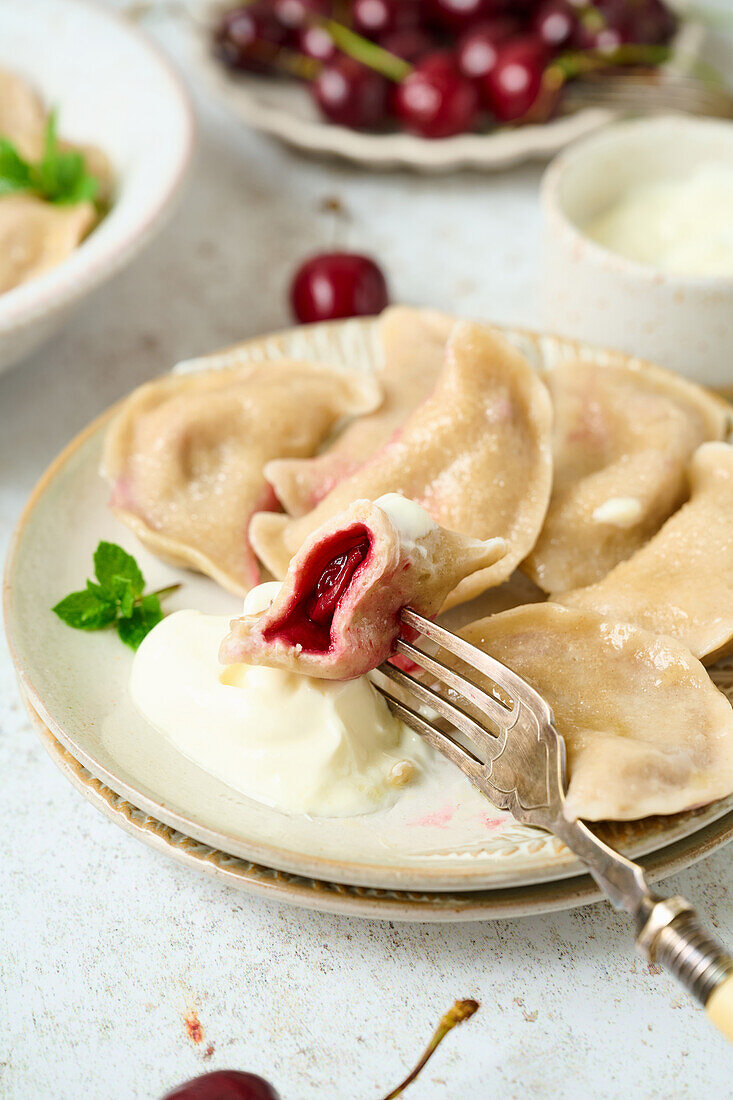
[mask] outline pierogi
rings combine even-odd
[[[419,505],[395,494],[388,494],[374,502],[359,500],[310,536],[292,560],[282,588],[268,609],[258,615],[246,615],[233,621],[219,656],[224,663],[260,664],[329,679],[347,679],[367,673],[392,655],[401,628],[400,613],[407,606],[426,616],[434,615],[460,580],[476,570],[491,566],[504,555],[506,544],[500,537],[483,541],[440,528]]]
[[[723,443],[706,443],[696,452],[691,465],[691,499],[670,518],[653,538],[627,561],[621,563],[597,584],[560,595],[557,601],[566,606],[595,610],[611,621],[633,623],[658,633],[674,636],[686,645],[696,657],[710,663],[729,652],[733,644],[733,446]]]
[[[733,793],[733,709],[686,647],[674,638],[657,635],[631,624],[610,623],[594,612],[546,603],[517,608],[475,623],[461,631],[462,636],[521,675],[548,701],[567,747],[568,771],[567,814],[572,818],[625,820],[684,811]]]
[[[278,505],[263,475],[264,463],[275,456],[312,454],[344,416],[368,412],[379,403],[379,389],[375,379],[306,363],[278,361],[188,374],[171,375],[142,386],[129,397],[108,430],[102,468],[112,487],[110,506],[150,550],[162,559],[206,573],[232,592],[243,594],[260,581],[260,571],[246,535],[252,513]]]
[[[691,456],[702,442],[724,438],[731,416],[729,406],[699,387],[652,365],[604,365],[575,361],[559,365],[543,374],[552,398],[554,413],[554,474],[552,495],[543,530],[522,568],[544,590],[551,593],[594,583],[645,543],[688,495],[688,469]]]
[[[498,562],[463,579],[446,599],[445,607],[460,603],[505,580],[533,546],[545,516],[552,481],[551,410],[547,390],[522,355],[497,331],[468,322],[457,322],[448,341],[445,365],[432,395],[408,418],[400,432],[355,472],[343,480],[312,510],[299,518],[268,514],[254,516],[249,535],[257,555],[278,579],[284,577],[291,559],[307,538],[324,523],[359,499],[375,500],[386,493],[398,493],[421,504],[440,527],[479,539],[501,537],[507,541],[507,552]]]
[[[444,363],[446,344],[455,320],[438,312],[395,305],[380,316],[379,332],[382,354],[377,376],[383,395],[382,403],[374,412],[350,423],[321,455],[305,459],[276,459],[266,465],[265,475],[288,514],[298,517],[309,511],[340,481],[349,476],[388,441],[420,403],[431,394]]]

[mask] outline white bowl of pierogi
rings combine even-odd
[[[101,162],[103,179],[94,200],[95,211],[85,216],[82,202],[40,200],[37,193],[18,192],[0,197],[0,266],[21,254],[27,262],[19,275],[0,271],[0,371],[27,355],[61,325],[76,304],[130,260],[160,226],[185,174],[193,143],[193,122],[188,97],[170,65],[141,32],[111,11],[83,0],[27,0],[0,5],[0,72],[6,77],[0,88],[0,137],[9,137],[29,163],[38,163],[44,146],[32,132],[40,109],[45,139],[48,115],[55,111],[61,148],[73,147],[91,151],[86,165],[96,173]],[[22,91],[14,91],[7,78],[17,80]]]

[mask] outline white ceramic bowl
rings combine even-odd
[[[86,0],[24,0],[0,3],[0,66],[27,78],[48,105],[58,108],[61,134],[66,138],[98,146],[110,157],[115,175],[115,198],[109,214],[68,259],[40,277],[0,295],[0,371],[38,346],[64,321],[73,305],[129,261],[160,225],[182,180],[192,152],[194,130],[193,117],[186,91],[165,58],[140,31],[109,11]]]
[[[543,215],[542,307],[544,327],[561,335],[615,348],[659,363],[701,383],[723,389],[733,389],[733,277],[680,277],[627,259],[592,242],[581,228],[636,183],[685,177],[694,167],[711,160],[733,166],[733,123],[680,116],[668,117],[618,123],[570,147],[551,164],[542,181]]]

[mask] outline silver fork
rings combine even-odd
[[[733,95],[723,86],[674,71],[661,69],[646,73],[603,75],[587,74],[581,79],[567,83],[563,90],[562,113],[574,113],[590,107],[606,107],[622,114],[644,115],[671,112],[677,112],[728,119],[733,118]]]
[[[641,867],[607,846],[581,821],[565,818],[565,744],[554,726],[550,706],[531,686],[499,661],[408,608],[401,613],[404,624],[439,646],[469,669],[489,679],[507,699],[491,695],[445,662],[401,638],[396,650],[424,670],[439,685],[433,688],[389,663],[382,664],[378,671],[417,701],[438,713],[470,743],[471,750],[407,704],[384,685],[376,685],[400,719],[459,768],[493,805],[512,814],[518,821],[553,832],[581,860],[614,907],[629,912],[636,922],[636,946],[648,961],[660,963],[675,976],[704,1007],[711,1021],[733,1042],[733,958],[703,930],[691,905],[682,896],[664,898],[651,892]]]

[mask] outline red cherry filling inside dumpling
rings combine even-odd
[[[224,663],[241,662],[279,667],[330,679],[347,679],[363,674],[387,659],[393,652],[400,629],[400,613],[407,605],[425,616],[436,614],[448,594],[464,577],[501,559],[507,548],[501,537],[481,541],[439,527],[419,504],[391,493],[374,503],[360,500],[312,534],[292,561],[278,596],[264,613],[235,619],[219,654]]]

